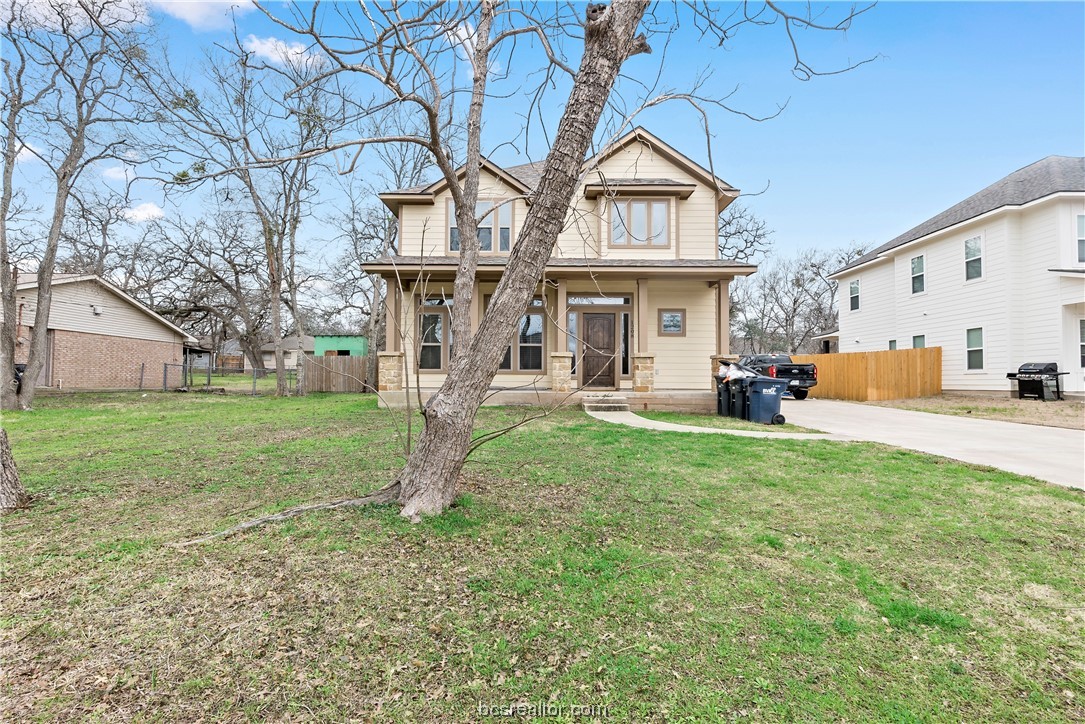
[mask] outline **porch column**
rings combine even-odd
[[[717,285],[717,303],[716,307],[717,325],[717,341],[716,350],[718,355],[729,355],[729,317],[730,313],[729,294],[729,286],[730,278],[720,279]]]
[[[404,352],[379,352],[378,357],[378,391],[384,392],[403,391],[405,372],[403,364],[404,360]]]
[[[385,278],[386,289],[385,298],[386,325],[385,338],[385,351],[392,352],[400,352],[400,322],[398,318],[398,312],[400,308],[401,291],[395,278]]]
[[[572,389],[572,353],[564,352],[552,352],[550,358],[551,391],[559,393],[569,393]]]
[[[568,320],[567,289],[567,282],[563,279],[557,280],[557,295],[556,322],[557,333],[553,352],[564,353],[568,351],[568,332],[567,328]]]
[[[648,279],[637,279],[637,300],[636,351],[639,353],[648,353],[648,348],[647,342],[648,336],[649,323],[648,288]]]
[[[654,392],[654,354],[635,353],[632,357],[633,373],[632,377],[633,391],[638,393],[643,392]]]

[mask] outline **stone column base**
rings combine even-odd
[[[555,392],[566,393],[571,391],[573,386],[572,369],[572,353],[564,352],[556,352],[550,354],[551,361],[550,363],[551,389]]]
[[[383,392],[402,391],[403,387],[405,371],[404,366],[404,352],[378,352],[378,391]]]
[[[654,392],[655,364],[654,362],[655,354],[648,354],[636,353],[632,355],[632,377],[633,391],[638,393],[647,392]]]

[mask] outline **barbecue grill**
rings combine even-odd
[[[1062,400],[1061,377],[1069,372],[1059,372],[1057,362],[1026,362],[1020,366],[1016,372],[1007,373],[1007,378],[1016,381],[1018,393],[1017,397],[1022,399],[1032,397],[1041,400]]]

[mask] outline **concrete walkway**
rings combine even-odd
[[[848,441],[872,441],[933,454],[970,463],[989,466],[1036,478],[1067,487],[1085,489],[1085,431],[958,417],[835,401],[784,399],[782,409],[788,423],[823,431],[827,434],[793,433],[730,430],[698,427],[650,420],[630,412],[591,412],[587,413],[603,421],[647,429],[676,432],[718,434],[757,438]]]

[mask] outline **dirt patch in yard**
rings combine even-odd
[[[1085,430],[1085,403],[1079,400],[1069,399],[1061,401],[1042,401],[1031,399],[956,394],[914,399],[871,402],[867,404],[941,414],[953,415],[1073,429]]]

